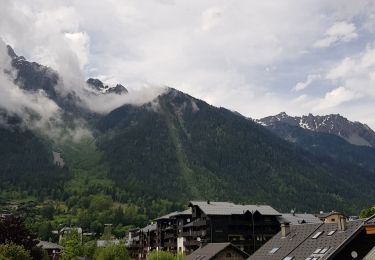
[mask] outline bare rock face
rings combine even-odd
[[[284,112],[276,115],[263,118],[255,121],[264,126],[270,128],[278,124],[285,124],[298,127],[316,132],[332,134],[336,135],[344,139],[348,142],[355,145],[375,147],[375,132],[368,126],[359,122],[353,122],[338,114],[334,114],[323,116],[315,116],[311,114],[300,117],[293,117],[288,115]]]
[[[109,87],[108,85],[104,85],[104,83],[98,79],[93,78],[89,78],[86,82],[91,88],[97,92],[104,94],[109,94],[111,93],[120,95],[129,93],[128,92],[128,91],[123,85],[119,84],[113,87]]]

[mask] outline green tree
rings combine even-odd
[[[11,215],[4,218],[0,223],[0,244],[4,244],[10,242],[18,245],[22,245],[26,250],[31,250],[38,242],[34,239],[37,237],[33,234],[25,227],[24,220],[17,216]]]
[[[77,231],[71,231],[69,234],[65,235],[64,240],[63,238],[62,244],[64,247],[64,251],[62,255],[62,259],[65,260],[71,260],[76,259],[78,255],[79,256],[83,255],[83,249],[79,235]]]
[[[108,209],[112,206],[113,202],[111,196],[107,195],[93,195],[90,202],[90,209],[99,211],[103,211]]]
[[[120,244],[120,245],[113,246],[101,248],[97,248],[95,251],[94,258],[94,260],[130,260],[130,258],[126,249],[125,246]]]
[[[42,240],[46,240],[48,241],[51,236],[53,228],[50,222],[44,222],[39,224],[38,233],[38,237]]]
[[[360,212],[359,217],[362,218],[367,218],[372,216],[375,215],[375,204],[373,207],[364,209]]]
[[[23,246],[14,244],[15,243],[8,243],[6,244],[1,244],[0,247],[0,259],[19,260],[32,260],[29,251],[26,250]]]

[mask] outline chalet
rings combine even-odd
[[[277,219],[281,214],[271,207],[266,205],[239,205],[227,202],[193,201],[188,204],[192,211],[192,217],[191,222],[183,226],[183,231],[180,236],[183,238],[184,247],[182,251],[187,254],[189,254],[208,243],[218,243],[229,242],[240,249],[250,254],[254,252],[277,233],[280,229],[279,223]]]
[[[317,215],[318,218],[325,223],[335,223],[340,220],[338,219],[343,219],[348,220],[348,217],[343,214],[339,212],[331,211],[333,212],[326,213],[322,213]]]
[[[191,209],[180,212],[174,212],[158,218],[156,219],[157,227],[157,246],[158,250],[168,251],[174,253],[178,251],[177,249],[179,245],[178,240],[178,235],[182,233],[182,228],[191,218]],[[182,245],[179,246],[182,248]],[[181,251],[183,250],[178,250]]]
[[[147,226],[140,230],[139,235],[140,255],[140,259],[145,259],[148,254],[153,250],[157,250],[157,227],[156,223],[154,223]]]
[[[238,260],[247,259],[249,255],[235,246],[230,243],[210,243],[198,249],[186,257],[185,256],[185,260],[214,260],[229,259]]]
[[[39,247],[45,250],[50,258],[51,259],[59,259],[64,249],[63,247],[57,244],[46,241],[39,241],[37,245],[37,247]]]
[[[371,251],[375,244],[375,232],[372,231],[375,229],[375,216],[365,220],[360,220],[348,221],[344,215],[335,212],[335,217],[330,216],[323,218],[324,222],[312,224],[296,225],[289,225],[289,223],[283,223],[281,226],[281,231],[270,240],[249,258],[251,260],[271,259],[294,260],[334,260],[357,259],[363,259]]]
[[[136,259],[140,258],[141,253],[143,250],[141,249],[140,242],[140,235],[141,229],[139,228],[135,228],[130,230],[129,230],[127,234],[127,240],[125,245],[128,251],[129,255],[132,259]]]

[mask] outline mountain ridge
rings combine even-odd
[[[367,125],[356,121],[353,122],[344,117],[339,114],[333,114],[320,116],[320,115],[315,116],[311,114],[302,116],[289,116],[284,111],[274,116],[270,116],[256,120],[254,121],[266,127],[277,124],[287,124],[291,126],[297,126],[312,131],[324,133],[333,134],[342,138],[348,142],[355,145],[375,147],[375,132]]]

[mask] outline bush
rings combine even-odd
[[[95,250],[94,259],[95,260],[130,260],[130,258],[126,249],[124,245],[117,245],[115,246],[106,247],[102,248],[98,248]]]
[[[64,247],[64,251],[62,255],[62,259],[65,260],[71,260],[76,259],[77,256],[82,256],[83,254],[83,249],[81,245],[81,240],[78,233],[79,232],[73,231],[64,236],[62,243]]]
[[[373,207],[365,209],[362,210],[359,215],[360,218],[367,218],[372,216],[375,215],[375,206],[373,206]]]
[[[14,244],[15,243],[9,243],[7,244],[1,244],[0,247],[0,259],[3,260],[5,259],[10,260],[32,260],[32,259],[29,252],[22,246]]]

